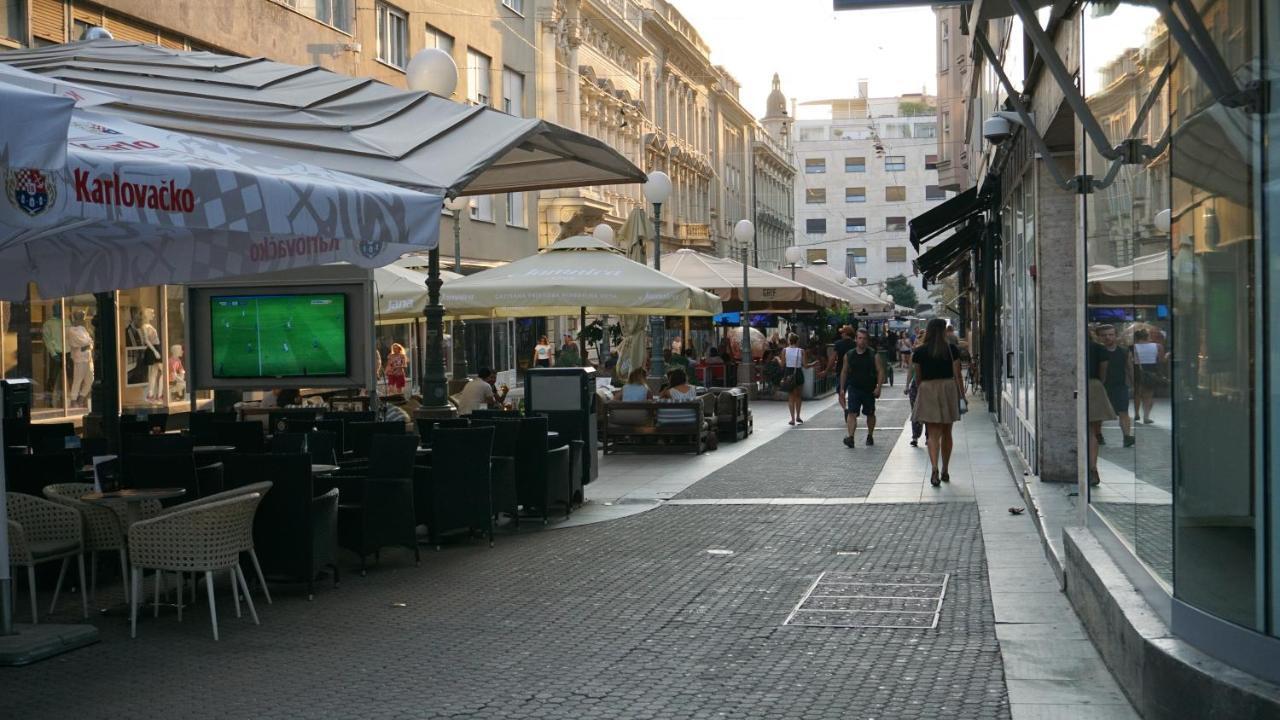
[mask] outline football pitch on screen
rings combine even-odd
[[[211,301],[211,325],[214,377],[229,378],[334,376],[346,374],[345,337],[346,333],[345,296],[338,294],[214,297]]]

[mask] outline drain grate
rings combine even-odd
[[[950,573],[824,572],[812,584],[783,624],[812,627],[922,629],[936,628]]]

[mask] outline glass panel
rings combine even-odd
[[[10,303],[5,331],[6,357],[12,352],[12,364],[6,359],[5,376],[13,378],[31,378],[33,385],[32,418],[36,420],[64,416],[65,368],[63,306],[60,300],[42,300],[32,287],[29,302]]]
[[[420,371],[416,362],[418,358],[414,321],[386,323],[375,324],[375,346],[385,369],[385,360],[390,356],[393,343],[401,346],[408,360],[405,369],[405,392],[411,395],[417,391],[416,379]],[[378,378],[379,394],[389,394],[385,376]],[[476,323],[467,323],[468,336],[474,331]],[[452,352],[446,352],[446,362],[452,361]],[[467,369],[474,373],[476,368],[470,365]]]
[[[1157,218],[1170,206],[1169,186],[1170,154],[1153,151],[1143,163],[1120,165],[1112,183],[1086,196],[1087,338],[1089,449],[1090,502],[1132,552],[1164,583],[1173,582],[1172,479],[1171,466],[1173,438],[1170,352],[1176,349],[1176,333],[1170,323],[1169,232]],[[1099,3],[1083,12],[1084,93],[1111,146],[1131,138],[1149,146],[1158,146],[1168,127],[1168,86],[1153,95],[1169,61],[1169,41],[1156,10],[1127,3]],[[1103,178],[1113,167],[1085,137],[1085,172]]]
[[[1260,269],[1256,245],[1258,115],[1217,103],[1190,63],[1180,57],[1171,76],[1172,119],[1171,172],[1173,371],[1175,438],[1173,464],[1178,498],[1175,516],[1175,596],[1212,614],[1256,630],[1264,628],[1263,584],[1258,568],[1265,528],[1255,471],[1260,451],[1255,434],[1258,424],[1255,348],[1263,325],[1255,315]],[[1248,85],[1257,68],[1251,32],[1257,23],[1248,0],[1220,0],[1205,7],[1203,21],[1238,84]]]
[[[100,360],[95,336],[96,300],[93,295],[80,295],[65,299],[66,315],[65,337],[68,414],[83,415],[90,410],[92,386],[95,378],[95,368]]]
[[[163,305],[161,291],[157,286],[118,292],[119,342],[124,354],[120,365],[121,405],[123,411],[152,410],[166,403],[165,351],[160,330],[163,326],[160,311]]]

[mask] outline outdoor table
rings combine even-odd
[[[230,453],[236,450],[235,445],[202,445],[193,447],[194,454],[211,454]]]
[[[113,502],[124,502],[126,507],[126,533],[128,527],[142,519],[141,514],[141,504],[146,501],[153,500],[159,501],[183,496],[187,491],[183,488],[122,489],[117,491],[103,492],[94,491],[81,496],[80,500],[91,503],[109,504]]]
[[[318,475],[329,474],[335,472],[339,469],[339,465],[325,464],[311,464],[311,470],[313,475]]]

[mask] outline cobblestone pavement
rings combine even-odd
[[[840,444],[844,433],[843,411],[837,406],[820,412],[772,442],[719,469],[678,495],[678,499],[788,497],[866,497],[875,483],[904,425],[909,424],[909,402],[899,397],[892,397],[886,387],[885,397],[877,406],[878,425],[887,429],[876,433],[876,445],[865,447],[865,417],[861,420],[854,450]]]

